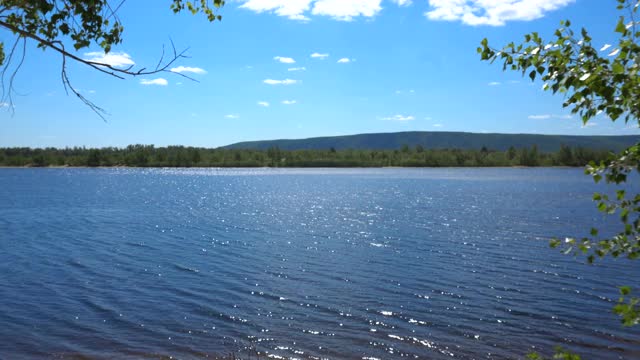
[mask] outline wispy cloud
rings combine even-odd
[[[581,128],[585,128],[594,127],[598,125],[598,123],[591,121],[581,126]]]
[[[319,15],[328,16],[334,19],[342,21],[351,21],[353,18],[363,16],[361,17],[371,18],[378,14],[383,8],[380,6],[381,0],[315,0],[311,13],[314,15]]]
[[[162,78],[157,78],[155,79],[142,79],[140,80],[140,84],[145,85],[153,85],[166,86],[168,85],[168,81],[166,79]]]
[[[291,64],[295,63],[295,60],[293,58],[287,57],[275,56],[274,59],[275,60],[280,62],[281,63]]]
[[[257,105],[264,107],[269,107],[270,105],[270,103],[265,101],[259,101],[258,100]]]
[[[346,58],[342,58],[338,60],[337,63],[349,63],[353,61],[352,59]]]
[[[392,0],[393,3],[397,4],[397,5],[402,7],[403,6],[408,6],[412,4],[412,0]]]
[[[495,82],[496,81],[492,82],[489,82],[488,85],[491,86],[497,86],[501,84],[500,82]]]
[[[317,53],[317,52],[310,55],[311,58],[315,58],[323,60],[330,56],[326,53]]]
[[[282,104],[287,105],[292,105],[297,103],[297,101],[295,100],[284,100],[283,99]]]
[[[224,116],[225,118],[230,119],[238,119],[240,116],[237,114],[228,114]]]
[[[475,26],[480,25],[501,26],[510,21],[530,21],[543,17],[547,13],[567,6],[576,0],[495,0],[491,1],[483,0],[429,0],[430,10],[425,13],[426,17],[431,20],[454,21],[459,21],[465,24]]]
[[[201,74],[205,74],[208,72],[207,71],[201,68],[197,67],[191,67],[179,66],[170,69],[171,72],[180,73],[188,73]]]
[[[554,118],[555,119],[572,119],[572,115],[566,115],[546,114],[537,114],[535,115],[530,115],[529,114],[528,119],[537,120],[542,120]]]
[[[84,54],[84,60],[104,64],[115,67],[120,68],[129,67],[135,65],[135,63],[129,54],[122,52],[112,52],[108,53],[98,52],[89,52]]]
[[[433,127],[440,128],[445,126],[442,124],[436,123],[438,124],[433,124]]]
[[[393,121],[405,122],[406,121],[411,121],[415,120],[415,117],[410,115],[406,115],[408,116],[398,114],[398,115],[391,116],[389,117],[385,117],[381,118],[382,120]]]
[[[288,71],[306,71],[306,67],[294,67],[292,68],[288,68]]]
[[[415,92],[415,90],[411,89],[409,90],[396,90],[395,93],[396,94],[398,95],[406,93],[410,94],[414,94]]]
[[[0,102],[0,108],[9,107],[10,104],[7,102]]]
[[[272,85],[291,85],[299,83],[299,81],[297,80],[290,79],[278,80],[270,79],[266,79],[263,81],[265,84]]]
[[[540,115],[530,115],[529,114],[528,119],[538,120],[549,119],[551,118],[551,115],[549,114],[542,114]]]
[[[327,16],[340,21],[350,21],[357,17],[361,17],[370,18],[376,15],[382,10],[381,3],[382,0],[240,0],[242,3],[241,8],[253,11],[259,13],[273,13],[294,20],[306,21],[310,20],[308,15]],[[392,1],[401,6],[406,6],[411,2],[407,0],[394,0]]]

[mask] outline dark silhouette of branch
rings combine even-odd
[[[3,93],[2,99],[8,99],[9,105],[13,109],[13,102],[12,98],[13,88],[13,81],[24,60],[26,49],[26,40],[30,39],[35,41],[40,45],[58,52],[62,57],[61,80],[68,95],[70,91],[106,122],[106,111],[81,94],[78,90],[73,87],[67,72],[67,59],[86,65],[102,73],[124,80],[126,76],[136,77],[156,74],[164,72],[169,72],[183,77],[192,81],[198,82],[196,79],[181,73],[171,71],[170,68],[178,59],[189,58],[185,55],[189,48],[183,50],[178,53],[172,40],[170,39],[172,54],[171,58],[165,61],[165,48],[163,44],[161,57],[154,69],[150,70],[143,68],[137,70],[133,69],[133,65],[123,68],[116,67],[110,64],[84,59],[66,50],[64,45],[61,41],[55,40],[51,41],[43,38],[35,34],[19,28],[0,19],[0,27],[3,27],[18,35],[18,38],[14,44],[7,58],[0,76],[0,80]],[[4,81],[5,75],[20,39],[23,39],[23,53],[20,62],[11,75],[9,86],[9,91],[5,91],[5,85]]]
[[[15,113],[15,109],[13,105],[13,94],[16,93],[14,86],[15,78],[23,64],[26,54],[26,38],[19,36],[14,43],[6,59],[5,66],[0,74],[0,81],[2,93],[1,100],[4,106],[5,103],[13,115]],[[20,40],[22,40],[22,53],[20,57],[20,60],[16,67],[13,71],[9,79],[8,88],[8,92],[5,83],[6,73],[13,58]]]

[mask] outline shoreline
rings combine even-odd
[[[567,169],[574,169],[583,168],[587,165],[575,166],[525,166],[521,165],[507,166],[424,166],[409,166],[405,167],[401,166],[380,166],[332,167],[323,166],[313,167],[309,166],[305,167],[258,167],[260,166],[253,167],[231,166],[226,167],[214,166],[173,167],[163,166],[147,166],[143,167],[137,166],[97,166],[95,167],[85,166],[15,166],[0,165],[0,169],[532,169],[536,168]]]

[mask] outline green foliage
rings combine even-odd
[[[624,287],[620,287],[620,292],[621,296],[618,301],[618,304],[613,308],[614,313],[621,317],[624,326],[629,326],[638,325],[640,322],[640,298],[635,297],[628,299],[628,297],[631,293],[631,288],[627,286],[622,286]]]
[[[479,149],[484,146],[488,149],[503,151],[513,147],[511,160],[517,155],[515,150],[536,145],[540,152],[555,152],[563,145],[572,147],[577,162],[585,164],[584,160],[589,157],[589,153],[583,153],[581,149],[601,149],[618,152],[640,141],[640,136],[635,135],[619,136],[586,136],[564,135],[513,134],[412,131],[410,132],[357,134],[353,135],[282,140],[274,140],[243,142],[229,145],[224,148],[233,149],[255,149],[266,150],[272,147],[277,147],[283,150],[342,149],[367,150],[371,149],[386,150],[401,149],[404,144],[414,149],[419,145],[424,148],[437,149]]]
[[[571,112],[580,114],[584,124],[602,111],[614,121],[622,117],[626,122],[640,119],[640,82],[638,58],[640,57],[640,46],[637,41],[640,36],[634,17],[637,13],[640,2],[618,0],[620,9],[628,9],[630,20],[621,15],[615,29],[619,37],[617,46],[610,48],[602,48],[605,54],[592,46],[592,39],[585,28],[581,30],[577,39],[569,20],[561,22],[561,27],[554,32],[555,39],[548,42],[543,40],[537,32],[525,35],[525,42],[517,45],[512,42],[500,50],[496,50],[490,47],[487,38],[483,40],[478,50],[482,60],[493,62],[499,59],[503,64],[503,69],[519,71],[533,80],[539,77],[544,82],[543,89],[566,94],[563,106],[571,108]]]
[[[543,153],[535,151],[535,147],[502,151],[495,151],[485,148],[480,150],[408,148],[404,147],[399,150],[299,150],[287,151],[274,146],[266,150],[234,149],[211,149],[175,146],[157,148],[152,145],[130,145],[125,148],[105,148],[101,149],[69,148],[62,149],[0,148],[0,165],[9,166],[81,166],[188,167],[194,166],[207,167],[373,167],[396,166],[410,167],[475,166],[556,166],[573,166],[586,164],[563,163],[560,158],[561,152]],[[602,161],[609,156],[609,152],[578,148],[591,160]],[[510,151],[516,153],[513,157],[509,158]]]
[[[117,11],[121,3],[112,4],[107,0],[0,0],[0,26],[5,28],[22,37],[28,37],[37,41],[40,48],[47,48],[54,44],[61,45],[67,41],[71,43],[76,51],[85,48],[93,44],[97,45],[108,53],[113,46],[121,43],[124,29],[117,15]],[[194,1],[172,0],[171,9],[177,13],[187,8],[193,14],[200,12],[207,17],[209,21],[220,20],[222,16],[215,14],[215,10],[224,5],[224,0],[200,0]],[[0,42],[0,66],[4,61],[4,44]]]
[[[551,359],[564,360],[580,360],[581,358],[580,356],[569,351],[559,346],[555,348],[555,353]],[[527,359],[532,360],[545,360],[548,359],[536,353],[531,353],[527,355]]]
[[[177,13],[185,9],[185,8],[193,14],[201,12],[206,16],[209,21],[220,20],[222,19],[221,15],[217,15],[215,11],[224,5],[225,1],[221,0],[214,0],[212,1],[206,0],[186,1],[180,0],[174,0],[170,8],[176,13]]]
[[[625,122],[640,122],[640,66],[639,23],[635,20],[640,4],[640,0],[617,0],[619,10],[626,10],[627,19],[621,15],[614,30],[618,37],[617,45],[610,49],[608,45],[599,50],[593,47],[592,40],[586,29],[582,29],[577,38],[568,20],[561,22],[561,27],[554,32],[554,41],[546,42],[535,32],[525,35],[525,42],[518,45],[511,43],[500,50],[495,50],[489,46],[487,39],[483,40],[478,50],[482,60],[493,62],[499,59],[503,64],[503,70],[516,70],[534,80],[539,77],[544,82],[543,89],[566,94],[563,106],[580,115],[584,124],[599,114],[604,112],[613,122],[622,117]],[[626,189],[618,188],[614,196],[604,193],[596,193],[593,197],[599,211],[608,214],[617,214],[621,222],[620,230],[613,236],[600,238],[598,229],[591,229],[591,236],[580,239],[566,238],[564,242],[554,238],[549,245],[561,248],[565,254],[585,254],[590,263],[601,257],[608,256],[616,257],[623,256],[634,261],[640,257],[640,194],[627,197]],[[618,155],[599,162],[590,162],[584,173],[591,175],[596,183],[604,179],[606,183],[617,185],[626,183],[631,173],[640,171],[640,144],[635,144]],[[640,323],[640,298],[629,298],[631,287],[620,287],[621,297],[613,310],[621,319],[624,326],[631,326]],[[564,162],[581,161],[583,154],[566,148],[561,148],[558,160]],[[553,358],[572,359],[579,357],[568,352],[558,354]],[[532,359],[542,359],[536,354],[532,354]]]

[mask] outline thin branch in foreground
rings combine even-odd
[[[185,55],[189,48],[177,52],[175,45],[170,38],[173,57],[165,62],[165,46],[162,47],[162,53],[159,61],[154,69],[148,71],[145,67],[135,71],[132,65],[125,68],[119,68],[109,64],[90,60],[84,59],[66,50],[64,44],[58,40],[48,40],[10,24],[0,19],[0,27],[3,27],[18,35],[0,75],[0,85],[2,88],[2,99],[7,99],[13,110],[13,100],[12,96],[13,88],[13,82],[17,73],[24,61],[26,50],[26,39],[32,39],[45,48],[51,49],[59,53],[62,58],[61,78],[66,94],[73,93],[86,105],[99,116],[102,120],[106,122],[105,115],[108,115],[105,109],[100,107],[87,98],[74,88],[69,78],[67,71],[67,58],[86,65],[102,73],[121,79],[125,79],[125,76],[135,77],[156,74],[164,72],[170,72],[178,75],[195,82],[199,81],[184,74],[171,71],[170,69],[178,59],[189,58]],[[23,39],[23,53],[19,64],[11,76],[9,84],[9,92],[5,91],[5,74],[12,59],[20,39]]]

